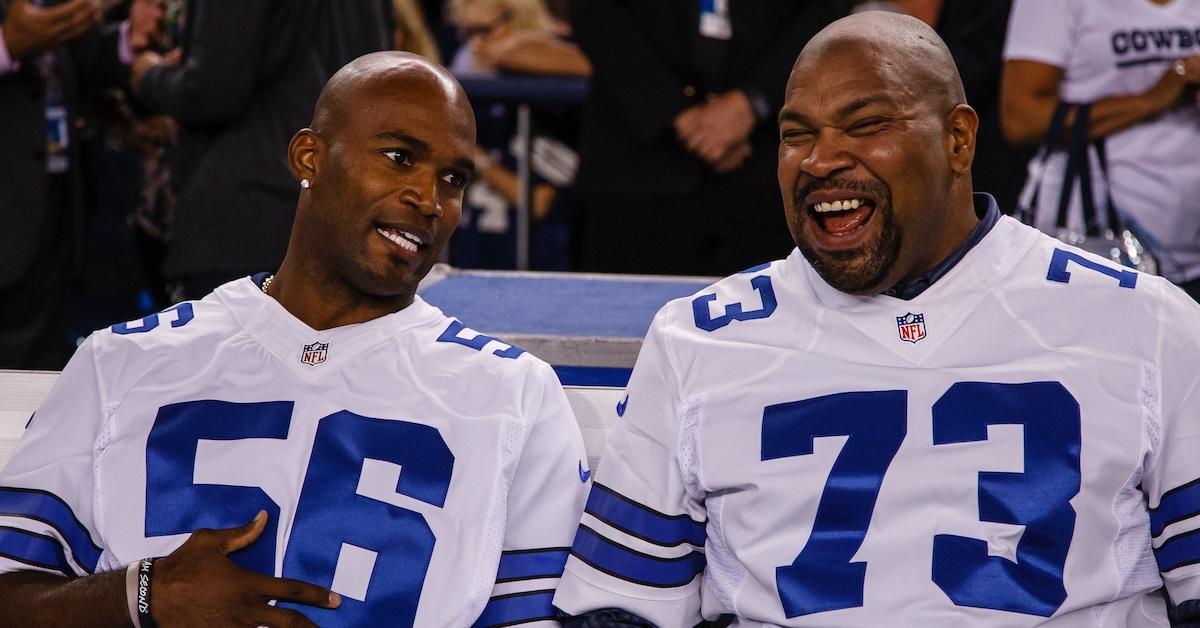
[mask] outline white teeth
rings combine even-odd
[[[818,213],[822,213],[851,210],[859,208],[865,201],[858,199],[848,199],[846,200],[839,200],[831,202],[825,202],[814,204],[811,208]]]
[[[410,252],[414,253],[418,251],[418,245],[422,243],[420,239],[408,232],[404,231],[400,231],[386,230],[382,228],[377,228],[377,232],[386,238]]]

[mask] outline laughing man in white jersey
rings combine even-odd
[[[978,123],[949,53],[934,31],[916,19],[888,13],[863,13],[836,22],[812,39],[795,64],[780,117],[779,182],[796,248],[790,257],[744,271],[661,309],[644,344],[597,474],[554,604],[576,624],[680,627],[728,615],[740,626],[931,626],[1129,628],[1169,625],[1165,593],[1187,613],[1200,592],[1200,308],[1166,280],[1137,273],[1063,244],[1002,215],[991,196],[972,192],[970,172]]]
[[[414,292],[457,225],[475,142],[474,116],[463,91],[446,70],[406,53],[376,53],[354,61],[334,75],[320,96],[311,128],[296,133],[287,153],[301,191],[288,253],[278,273],[231,281],[205,298],[91,335],[62,373],[0,477],[0,585],[0,626],[40,626],[487,626],[543,623],[553,616],[551,597],[582,509],[587,486],[582,438],[551,367],[518,348],[472,331],[421,300]]]

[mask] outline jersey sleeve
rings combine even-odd
[[[480,627],[527,625],[554,620],[552,597],[566,561],[572,537],[584,506],[590,474],[581,433],[561,385],[549,365],[539,364],[528,416],[536,417],[526,441],[508,494],[505,536],[492,596],[474,625]]]
[[[94,361],[92,337],[81,346],[53,385],[46,399],[34,414],[10,460],[0,473],[0,572],[35,570],[74,577],[95,572],[102,551],[93,521],[94,446],[103,423],[103,406]]]
[[[1010,15],[1003,55],[1004,60],[1026,60],[1039,62],[1062,68],[1068,67],[1072,47],[1074,43],[1072,13],[1069,0],[1015,0]]]
[[[1149,406],[1159,412],[1159,430],[1142,483],[1148,503],[1153,551],[1172,603],[1183,604],[1200,600],[1200,455],[1200,374],[1196,367],[1200,354],[1200,307],[1178,289],[1163,282],[1168,294],[1160,318],[1163,323],[1159,341],[1161,354],[1158,385],[1142,388],[1161,391],[1161,399],[1150,399]]]
[[[660,312],[643,345],[629,383],[622,417],[610,434],[554,601],[557,608],[572,617],[607,608],[622,609],[663,627],[692,626],[700,621],[700,591],[704,568],[705,510],[694,489],[689,490],[681,453],[681,432],[686,431],[687,413],[680,401],[679,382],[665,343],[670,317]]]

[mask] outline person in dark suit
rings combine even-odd
[[[1010,144],[1002,135],[999,112],[1000,75],[1003,64],[1002,53],[1012,0],[944,0],[935,27],[950,50],[962,76],[968,100],[981,119],[973,175],[975,189],[987,190],[995,196],[1002,210],[1010,213],[1016,208],[1017,198],[1026,177],[1026,165],[1036,150],[1035,146],[1018,147]]]
[[[103,30],[98,27],[99,12],[92,0],[0,0],[0,138],[0,258],[0,368],[53,370],[63,367],[72,350],[68,338],[68,312],[82,232],[80,157],[75,136],[82,126],[81,95],[93,87],[127,82],[129,67],[121,62],[119,43],[129,41],[130,31],[114,28]]]
[[[173,229],[164,264],[165,276],[175,282],[175,300],[201,298],[217,286],[236,277],[279,267],[286,247],[298,191],[282,157],[293,132],[309,121],[321,86],[340,67],[360,55],[391,48],[393,20],[390,0],[279,0],[248,2],[191,0],[185,16],[181,62],[174,64],[153,53],[143,53],[134,64],[134,86],[140,100],[151,109],[173,116],[181,126],[180,144],[171,159],[172,175],[179,191]]]
[[[814,33],[849,11],[849,2],[807,0],[783,2],[768,0],[572,0],[571,14],[575,37],[595,67],[584,115],[579,182],[590,201],[584,232],[584,255],[589,271],[724,275],[761,261],[783,256],[791,249],[775,177],[778,137],[775,116],[782,103],[782,86],[800,50]]]

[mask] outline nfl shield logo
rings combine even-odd
[[[926,331],[923,314],[908,313],[903,316],[896,317],[899,336],[901,340],[908,342],[915,343],[926,337]]]
[[[301,361],[304,365],[314,366],[318,365],[326,361],[329,344],[327,343],[315,342],[308,345],[304,345],[302,352]]]

